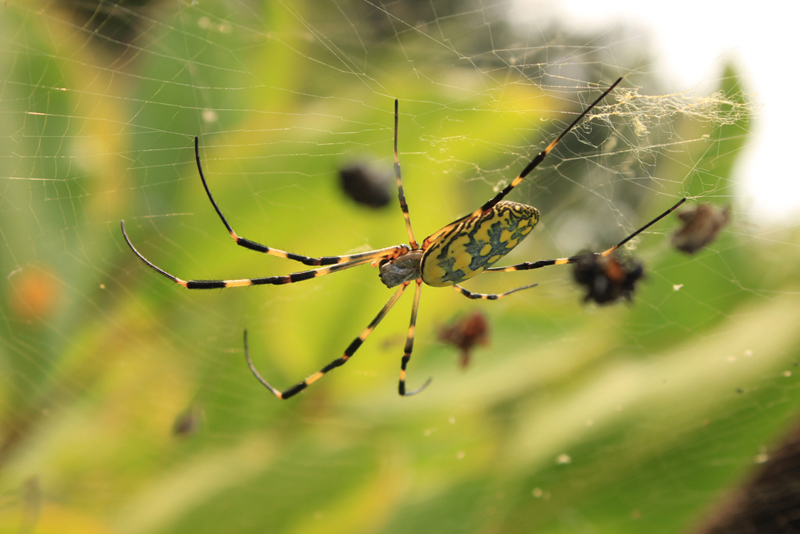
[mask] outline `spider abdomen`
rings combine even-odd
[[[492,208],[473,218],[462,221],[446,232],[438,236],[425,251],[422,260],[421,272],[423,280],[426,284],[437,287],[449,286],[476,276],[505,256],[527,236],[539,220],[539,213],[536,208],[512,201],[500,201]]]

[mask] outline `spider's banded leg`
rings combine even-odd
[[[510,192],[532,171],[539,165],[560,141],[601,101],[624,79],[620,77],[609,87],[591,104],[553,141],[541,152],[535,156],[517,177],[493,198],[472,213],[469,217],[475,217],[490,209],[503,199]]]
[[[250,250],[263,253],[274,256],[292,260],[311,266],[328,265],[348,262],[355,259],[359,259],[365,255],[359,254],[347,256],[335,256],[311,257],[288,252],[267,246],[251,240],[238,236],[227,221],[212,195],[209,188],[202,169],[199,151],[199,141],[197,135],[195,138],[195,153],[197,168],[204,188],[211,203],[230,235],[238,245]]]
[[[647,229],[674,211],[684,203],[685,203],[688,197],[684,197],[674,205],[639,229],[634,232],[617,244],[598,254],[602,257],[608,256],[609,255]]]
[[[500,267],[488,268],[483,272],[510,272],[514,271],[535,269],[552,265],[561,265],[575,263],[584,255],[563,258],[546,260],[541,260],[534,262],[528,262],[506,267]],[[684,203],[688,199],[685,197],[670,208],[637,230],[615,245],[594,255],[602,257],[608,256],[645,230],[671,213]]]
[[[395,98],[394,115],[394,141],[393,145],[394,163],[394,170],[398,192],[398,197],[401,210],[404,218],[407,231],[409,238],[409,244],[414,251],[419,248],[414,236],[410,219],[409,208],[405,197],[402,183],[401,172],[398,155],[398,100]]]
[[[183,280],[165,271],[148,260],[133,246],[126,232],[124,222],[121,221],[122,233],[128,245],[140,260],[152,269],[170,280],[189,289],[212,289],[270,284],[278,285],[298,282],[318,277],[383,259],[393,257],[399,250],[407,250],[403,247],[390,247],[358,255],[359,259],[286,275],[244,279],[220,280]]]
[[[496,300],[519,291],[535,287],[539,284],[535,283],[513,289],[500,294],[494,294],[474,293],[456,284],[453,285],[454,289],[464,296],[471,299]]]
[[[426,248],[440,236],[449,231],[458,224],[465,220],[479,216],[486,211],[492,208],[521,183],[524,178],[539,165],[560,141],[603,99],[624,79],[620,77],[593,102],[553,141],[541,152],[534,157],[517,177],[493,198],[488,201],[479,208],[468,214],[458,219],[452,223],[426,238],[423,243],[423,249]]]
[[[420,278],[416,280],[416,286],[414,300],[412,307],[411,317],[404,350],[404,354],[401,361],[401,369],[398,390],[399,394],[403,396],[409,396],[417,394],[426,388],[433,379],[430,378],[421,386],[414,390],[407,392],[405,387],[406,371],[407,365],[412,353],[415,336],[415,332],[422,284],[423,280]]]
[[[244,331],[244,346],[247,363],[251,371],[261,384],[265,386],[277,398],[285,400],[302,391],[333,369],[342,366],[348,361],[387,314],[402,295],[410,282],[404,282],[364,330],[349,345],[342,356],[332,361],[317,372],[291,387],[283,391],[279,391],[267,382],[260,374],[255,367],[250,356],[247,341],[247,330]]]

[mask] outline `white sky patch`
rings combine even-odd
[[[733,61],[744,75],[745,91],[751,95],[755,111],[751,129],[754,136],[735,171],[734,180],[741,186],[739,193],[746,209],[751,210],[754,217],[766,222],[775,222],[791,217],[800,206],[800,174],[791,161],[794,150],[788,116],[797,98],[790,89],[795,86],[786,74],[795,70],[786,53],[797,46],[789,40],[796,30],[796,12],[778,5],[742,8],[717,3],[677,0],[668,4],[642,2],[638,0],[612,0],[601,2],[585,0],[564,0],[559,3],[515,0],[514,19],[518,22],[528,16],[532,25],[544,26],[557,18],[563,26],[597,31],[618,25],[641,28],[663,63],[662,74],[673,78],[671,89],[675,91],[696,91],[698,95],[712,93],[725,63]]]

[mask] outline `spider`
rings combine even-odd
[[[285,275],[243,279],[219,280],[183,280],[158,267],[143,256],[132,244],[121,221],[122,233],[128,245],[140,260],[152,269],[170,280],[188,289],[214,289],[268,284],[279,285],[305,281],[366,264],[379,267],[379,279],[389,288],[398,288],[372,320],[346,348],[343,354],[303,380],[285,390],[276,389],[258,372],[250,356],[245,328],[244,333],[244,351],[248,367],[261,384],[279,399],[288,399],[299,393],[330,371],[346,364],[413,282],[415,288],[410,320],[401,361],[398,391],[401,396],[413,395],[425,389],[431,382],[430,378],[415,390],[406,391],[406,372],[413,348],[422,284],[438,287],[452,287],[463,296],[472,299],[496,300],[538,284],[529,284],[498,294],[473,293],[458,284],[485,272],[509,272],[576,263],[583,256],[576,256],[527,262],[505,267],[491,267],[522,241],[539,221],[539,211],[534,207],[504,199],[533,170],[539,165],[560,141],[604,98],[622,81],[620,77],[591,104],[554,140],[528,163],[517,177],[486,203],[428,236],[420,243],[415,238],[410,220],[409,209],[404,193],[398,156],[398,100],[394,104],[394,135],[393,139],[394,171],[400,207],[403,215],[409,243],[350,255],[311,257],[276,249],[239,236],[231,227],[211,194],[201,166],[198,137],[195,137],[195,159],[203,186],[214,209],[236,244],[250,250],[299,262],[314,268]],[[593,255],[605,258],[683,204],[687,198],[682,198],[679,202],[613,246]]]

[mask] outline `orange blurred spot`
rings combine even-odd
[[[22,269],[9,277],[9,282],[12,290],[9,297],[9,306],[11,313],[24,320],[40,320],[50,315],[54,310],[61,293],[61,288],[54,276],[47,270],[37,267]]]

